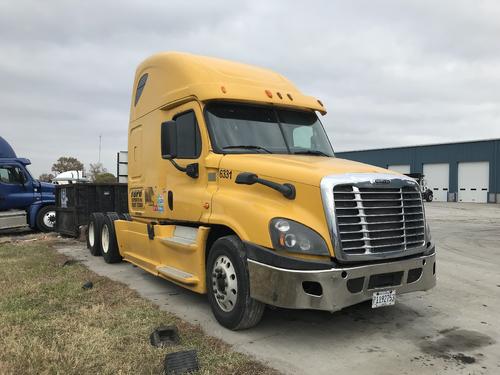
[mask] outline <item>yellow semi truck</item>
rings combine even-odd
[[[88,244],[91,254],[103,256],[108,264],[124,260],[197,293],[206,293],[215,318],[225,327],[234,330],[252,327],[260,321],[266,305],[297,309],[318,309],[332,312],[371,299],[373,307],[393,305],[398,294],[427,290],[435,286],[435,249],[425,217],[420,188],[413,179],[378,167],[336,158],[328,138],[317,115],[327,113],[322,102],[301,92],[285,77],[269,70],[234,62],[182,53],[167,52],[150,56],[137,69],[133,87],[128,134],[128,185],[129,215],[93,213],[89,219]]]

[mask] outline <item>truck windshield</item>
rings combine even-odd
[[[333,157],[333,150],[321,123],[313,111],[301,111],[249,105],[224,103],[212,103],[207,106],[206,113],[206,118],[209,129],[214,150],[220,153],[265,153],[288,154],[304,154]]]

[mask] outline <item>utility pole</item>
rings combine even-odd
[[[100,164],[101,160],[101,150],[102,138],[102,134],[100,134],[99,137],[99,154],[98,161]]]

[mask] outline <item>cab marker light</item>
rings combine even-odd
[[[273,96],[271,91],[269,90],[265,90],[266,95],[270,98],[272,98],[272,96]]]

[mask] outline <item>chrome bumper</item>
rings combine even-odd
[[[284,308],[325,310],[332,312],[371,299],[374,292],[384,290],[396,290],[397,295],[410,292],[427,290],[432,288],[436,285],[435,264],[435,253],[414,258],[376,264],[350,267],[308,271],[277,268],[248,258],[251,297],[267,304]],[[421,275],[412,282],[408,282],[409,270],[422,269]],[[358,279],[357,283],[359,291],[353,292],[348,289],[348,281],[352,291],[352,279]],[[383,281],[391,278],[393,274],[397,274],[395,285]],[[410,278],[415,278],[416,271],[412,271]],[[402,271],[402,275],[399,284],[396,283]],[[388,284],[381,287],[380,284]]]

